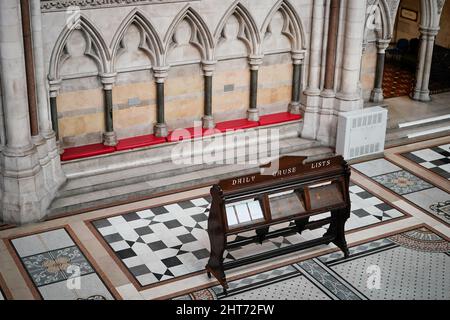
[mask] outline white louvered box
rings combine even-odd
[[[382,152],[384,149],[388,113],[387,109],[380,107],[373,107],[365,109],[340,113],[338,123],[336,149],[336,153],[341,155],[347,160]]]

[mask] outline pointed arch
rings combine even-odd
[[[253,18],[247,8],[238,0],[227,10],[227,11],[221,19],[214,33],[215,45],[216,50],[221,40],[223,31],[229,19],[234,14],[238,20],[240,25],[240,29],[238,38],[246,44],[250,56],[251,55],[261,55],[261,37],[259,31],[255,22]]]
[[[261,35],[264,37],[273,18],[277,12],[281,12],[283,16],[284,20],[284,24],[282,33],[291,40],[291,47],[293,51],[298,51],[306,49],[306,38],[303,26],[300,18],[295,10],[289,1],[285,0],[278,0],[276,4],[272,7],[261,28]]]
[[[376,0],[372,3],[368,3],[369,7],[366,17],[365,24],[364,39],[367,39],[370,30],[369,27],[371,18],[373,20],[377,10],[379,12],[381,20],[381,30],[375,30],[376,35],[378,40],[388,40],[392,38],[393,32],[394,21],[399,3],[401,1],[391,1],[391,3],[396,5],[395,8],[391,8],[387,0]],[[390,11],[395,11],[394,13]]]
[[[86,47],[85,54],[93,59],[97,66],[99,73],[108,73],[110,69],[109,63],[110,59],[110,52],[103,38],[98,30],[84,15],[80,15],[80,19],[71,25],[66,24],[58,37],[51,55],[49,69],[48,80],[61,80],[60,70],[63,63],[67,57],[64,52],[65,47],[70,36],[76,30],[80,30],[85,38],[87,46]]]
[[[136,8],[127,15],[120,25],[111,42],[112,54],[112,69],[115,70],[115,64],[122,51],[122,41],[129,28],[133,24],[137,26],[141,34],[141,41],[138,47],[141,49],[147,54],[153,66],[162,66],[163,45],[159,36],[152,24],[146,17],[143,12]]]
[[[202,60],[212,60],[213,56],[212,54],[214,41],[211,34],[206,24],[200,16],[190,5],[186,5],[174,19],[171,24],[164,38],[164,60],[166,60],[170,51],[176,44],[173,38],[176,30],[180,23],[186,20],[191,27],[192,33],[189,43],[199,50]]]

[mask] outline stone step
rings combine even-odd
[[[153,157],[144,161],[130,161],[127,167],[122,160],[117,166],[102,171],[96,170],[92,170],[88,176],[85,172],[68,174],[68,180],[61,190],[59,190],[57,197],[63,197],[126,185],[180,174],[192,171],[197,171],[203,169],[216,167],[220,165],[196,164],[175,164],[173,161],[173,151],[182,147],[186,144],[172,144],[162,147],[153,148]],[[213,137],[195,140],[187,142],[187,146],[192,147],[197,152],[192,152],[192,157],[201,156],[206,147],[211,146],[211,142],[216,141],[220,149],[224,155],[228,155],[227,160],[232,158],[231,163],[237,163],[235,155],[239,152],[246,154],[251,151],[250,145],[255,146],[262,143],[268,144],[271,143],[271,137],[258,136],[253,139],[244,139],[240,136],[234,140],[236,144],[224,143],[223,136],[217,136],[222,140],[217,140]],[[293,127],[289,125],[287,131],[285,126],[280,132],[279,139],[279,145],[280,153],[286,153],[302,149],[318,146],[317,142],[302,139],[298,138],[297,126]],[[142,150],[142,157],[148,156],[147,150]],[[233,138],[234,134],[228,134],[226,138]],[[124,157],[129,156],[124,153]]]
[[[413,143],[419,141],[432,139],[448,135],[450,134],[450,130],[446,130],[427,134],[411,138],[407,137],[410,135],[429,131],[430,130],[440,130],[444,128],[450,127],[450,120],[442,120],[425,124],[421,124],[409,127],[401,128],[388,129],[386,137],[386,147],[391,147],[404,144]]]
[[[206,168],[195,171],[185,172],[175,175],[170,175],[160,178],[107,188],[102,188],[98,190],[70,195],[56,198],[50,208],[50,217],[67,214],[87,211],[93,208],[107,207],[119,203],[130,202],[168,192],[189,188],[195,188],[202,185],[210,185],[220,180],[238,175],[246,174],[259,171],[257,165],[236,165],[230,165],[218,166],[211,168]],[[332,150],[328,148],[317,147],[309,148],[310,144],[302,144],[301,150],[291,151],[282,154],[285,155],[300,155],[320,158],[332,155]]]

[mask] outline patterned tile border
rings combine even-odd
[[[96,262],[75,234],[69,225],[62,225],[64,226],[59,226],[28,233],[18,234],[12,237],[2,239],[4,242],[19,271],[35,299],[39,300],[43,300],[43,295],[39,292],[38,287],[24,264],[23,260],[20,256],[12,242],[13,240],[33,235],[36,235],[61,229],[66,231],[70,239],[73,241],[74,245],[90,265],[92,269],[91,274],[96,274],[101,282],[109,292],[114,299],[122,300],[120,295],[114,287],[104,272],[103,273]],[[81,274],[82,277],[85,274]]]
[[[439,144],[438,146],[432,146],[419,149],[411,151],[403,152],[396,154],[398,155],[407,161],[411,162],[414,165],[418,165],[428,170],[428,172],[442,178],[446,180],[450,180],[450,173],[441,167],[450,165],[450,152],[442,148],[443,144]],[[437,154],[441,154],[441,157],[437,159],[428,161],[413,153],[421,151],[431,151]],[[427,163],[429,165],[428,167],[423,165]],[[440,173],[436,172],[435,170],[439,171]],[[441,163],[446,162],[443,164]]]
[[[11,300],[13,299],[12,295],[10,291],[6,285],[6,284],[1,274],[0,275],[0,293],[3,298],[3,300]],[[2,300],[1,298],[0,300]]]
[[[437,147],[443,145],[450,144],[450,137],[442,137],[431,140],[428,140],[420,142],[393,147],[389,149],[385,150],[384,158],[398,166],[410,172],[413,168],[418,168],[418,170],[413,172],[424,180],[436,186],[437,181],[442,182],[442,186],[445,191],[450,192],[450,183],[445,178],[413,161],[404,156],[404,154],[426,149]],[[422,171],[429,173],[429,178],[422,174]]]
[[[346,298],[367,299],[364,295],[355,288],[330,267],[349,260],[337,259],[337,255],[340,255],[339,250],[327,250],[330,252],[324,252],[314,255],[310,255],[284,265],[279,265],[266,268],[250,274],[242,275],[229,279],[230,286],[237,287],[244,281],[251,283],[254,281],[247,281],[247,278],[254,277],[266,273],[270,273],[281,268],[289,268],[290,265],[298,268],[301,272],[305,271],[305,264],[314,263],[320,266],[325,266],[324,261],[329,261],[323,257],[333,256],[335,260],[326,268],[331,270],[331,275],[334,279],[329,279],[328,285],[343,281],[347,287],[345,291],[347,292]],[[356,259],[360,257],[378,253],[400,246],[393,241],[402,234],[413,233],[421,229],[425,229],[431,234],[440,238],[447,243],[447,247],[450,246],[450,238],[433,228],[424,224],[420,224],[367,239],[352,243],[350,249],[351,255],[349,259]],[[211,300],[219,298],[223,295],[220,287],[217,282],[205,286],[194,288],[189,291],[180,292],[163,297],[162,299],[192,300]],[[280,282],[286,280],[294,275],[285,272],[287,278],[283,278],[282,272],[278,278]],[[364,251],[359,247],[369,245],[369,249]],[[333,295],[332,289],[327,295],[329,294]],[[377,245],[371,246],[373,241]],[[450,252],[445,253],[450,256]],[[318,278],[311,274],[310,274],[314,278]]]
[[[388,188],[383,185],[379,182],[373,178],[377,177],[370,177],[353,167],[352,166],[352,170],[353,170],[362,176],[376,184],[384,190],[389,193],[408,203],[410,205],[431,217],[435,220],[443,224],[448,227],[450,227],[450,223],[438,218],[434,215],[423,208],[422,208],[403,196]],[[435,185],[432,181],[421,176],[417,175],[417,177],[423,180],[428,183],[434,188],[442,190],[444,192],[448,193],[440,187]],[[403,169],[403,171],[409,172],[412,169],[403,167],[402,165],[395,162],[388,158],[382,157],[384,159],[389,162],[394,164]]]
[[[123,272],[138,291],[142,291],[164,285],[171,282],[178,281],[192,277],[204,274],[205,270],[200,270],[169,279],[150,284],[142,285],[125,264],[123,260],[118,257],[116,253],[107,242],[94,225],[96,221],[98,221],[114,217],[123,216],[129,214],[134,214],[137,210],[129,210],[122,213],[116,213],[112,215],[96,219],[89,219],[84,221],[84,222],[90,230]],[[374,227],[409,218],[411,215],[400,208],[394,205],[378,194],[370,193],[373,197],[377,198],[402,214],[402,216],[397,217],[365,226],[355,228],[346,232],[350,234]],[[174,201],[159,204],[150,208],[166,206],[190,200],[193,198],[189,197]],[[357,182],[352,180],[353,184],[367,191],[367,190],[364,186]]]

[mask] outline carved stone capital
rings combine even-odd
[[[153,75],[157,83],[164,83],[166,78],[167,78],[170,67],[166,66],[162,66],[164,67],[153,67]]]
[[[300,65],[298,64],[303,64],[303,63],[305,56],[305,51],[292,51],[291,54],[291,56],[293,64]]]
[[[390,43],[390,39],[379,39],[381,40],[377,40],[376,46],[377,44],[378,53],[380,53],[384,54],[387,48],[389,47]]]
[[[263,56],[261,55],[251,55],[248,59],[251,71],[252,70],[258,70],[260,66],[263,62]]]
[[[202,61],[202,69],[204,73],[204,76],[212,76],[215,69],[215,68],[217,61]]]
[[[100,78],[103,85],[104,90],[112,90],[112,88],[116,80],[116,73],[105,73],[100,75]]]
[[[50,97],[56,97],[59,93],[59,89],[60,91],[62,81],[58,79],[59,80],[49,80],[49,87]]]

